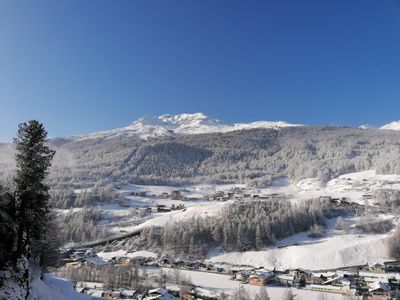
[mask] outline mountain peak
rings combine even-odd
[[[218,119],[211,118],[202,113],[198,112],[199,113],[185,113],[173,115],[171,114],[166,114],[159,116],[144,116],[136,120],[127,127],[94,133],[86,136],[82,136],[81,138],[88,138],[103,137],[108,138],[120,135],[126,135],[131,136],[135,135],[144,138],[154,137],[175,134],[195,134],[219,132],[225,132],[257,128],[279,129],[283,127],[296,126],[302,126],[295,124],[291,124],[281,121],[260,121],[249,123],[228,124]]]
[[[400,130],[400,120],[396,121],[394,121],[385,125],[381,126],[380,129],[391,130]]]

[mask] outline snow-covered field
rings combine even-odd
[[[388,236],[384,234],[378,235],[368,235],[346,234],[331,235],[318,239],[313,240],[307,237],[306,233],[300,233],[284,240],[279,241],[276,247],[271,248],[260,251],[255,251],[220,253],[210,253],[208,259],[213,262],[225,262],[233,264],[259,266],[271,269],[275,267],[280,270],[299,268],[303,268],[313,270],[318,270],[329,269],[373,263],[389,260],[385,244]]]

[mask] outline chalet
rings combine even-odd
[[[183,260],[178,259],[178,260],[175,261],[174,266],[178,268],[185,268],[186,266],[186,262]]]
[[[330,196],[319,196],[319,202],[327,204],[332,202],[332,197]]]
[[[141,192],[133,192],[129,194],[132,196],[143,197],[147,197],[147,192],[143,191],[139,191]]]
[[[121,289],[120,292],[120,299],[131,299],[135,296],[136,292],[135,290]]]
[[[84,290],[84,294],[85,294],[89,296],[97,298],[101,298],[103,295],[103,290],[97,289],[85,288]]]
[[[391,290],[390,286],[388,284],[380,282],[376,282],[369,286],[369,290],[368,291],[371,296],[374,296],[374,300],[377,296],[382,298],[383,299],[389,299]]]
[[[223,263],[219,263],[214,265],[214,271],[221,273],[229,274],[231,271],[231,266],[229,264]]]
[[[374,195],[371,193],[366,194],[368,193],[362,195],[362,197],[363,200],[370,200],[374,198]]]
[[[170,195],[166,192],[163,192],[160,196],[160,197],[165,199],[169,198]]]
[[[347,289],[340,286],[324,285],[312,284],[308,286],[309,289],[315,291],[330,293],[335,293],[345,295],[350,295],[352,294],[350,290],[351,289]]]
[[[384,264],[376,263],[374,264],[370,264],[362,268],[362,271],[377,273],[385,273],[385,266]]]
[[[128,265],[132,262],[132,259],[128,257],[118,257],[114,258],[114,260],[115,264],[119,265],[123,265],[127,266]]]
[[[249,278],[249,283],[250,285],[259,286],[265,286],[274,276],[272,272],[265,272],[255,275],[251,275]]]
[[[109,299],[113,299],[113,291],[107,290],[109,291],[103,291],[101,295],[101,298]]]
[[[199,262],[198,266],[199,270],[204,271],[209,271],[213,269],[213,265],[209,263]]]
[[[146,297],[144,298],[145,300],[162,299],[166,298],[167,296],[171,296],[166,289],[161,288],[157,288],[155,289],[149,290]]]
[[[175,190],[171,192],[170,198],[173,200],[184,200],[184,196],[182,194],[180,190]]]
[[[294,280],[295,279],[294,275],[288,274],[283,273],[276,276],[276,279],[277,283],[283,286],[289,286],[287,287],[293,286]]]
[[[290,274],[294,276],[293,285],[297,287],[301,287],[308,283],[312,282],[313,276],[312,272],[308,270],[299,268],[298,269],[290,270],[289,273]]]
[[[162,266],[167,267],[171,267],[173,265],[173,261],[170,259],[166,257],[162,258],[158,261],[158,263],[161,267]]]
[[[172,209],[165,206],[167,205],[163,205],[159,204],[155,207],[157,207],[157,212],[170,212],[171,210]]]
[[[350,289],[351,281],[348,279],[341,276],[337,276],[337,277],[330,279],[322,283],[324,285],[328,285],[344,287],[345,288]]]
[[[199,264],[197,263],[199,262],[189,260],[187,261],[185,261],[185,268],[190,269],[197,269]]]

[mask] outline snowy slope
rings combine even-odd
[[[45,274],[43,280],[38,279],[33,282],[30,299],[35,300],[72,300],[88,300],[103,299],[101,298],[95,298],[76,292],[71,281],[53,276],[49,274]]]
[[[290,268],[302,268],[314,270],[325,269],[329,269],[380,262],[388,260],[386,246],[387,235],[359,235],[355,234],[333,235],[316,240],[310,240],[305,233],[301,233],[284,240],[278,242],[279,248],[271,248],[260,251],[253,251],[220,253],[210,254],[209,259],[214,262],[226,262],[234,264],[260,266],[272,269],[274,268],[273,261],[276,261],[276,268],[284,270]],[[291,246],[280,246],[286,242]]]
[[[382,126],[381,128],[380,126],[380,129],[391,130],[400,130],[400,119],[399,121],[395,121]]]
[[[76,292],[72,281],[65,279],[59,278],[49,274],[44,274],[42,280],[37,273],[31,285],[30,294],[28,298],[30,300],[90,300],[103,299],[101,298],[96,298]],[[7,280],[0,290],[0,299],[12,299],[14,300],[25,299],[26,291],[16,282],[12,280]]]
[[[176,134],[196,134],[218,132],[227,132],[237,130],[260,128],[268,128],[277,129],[290,126],[302,126],[298,124],[292,124],[281,121],[260,121],[249,123],[228,124],[220,120],[211,118],[201,113],[190,114],[184,113],[183,114],[173,115],[168,114],[159,116],[146,116],[138,119],[128,126],[112,130],[97,132],[86,135],[74,137],[77,138],[97,138],[101,137],[108,138],[121,135],[132,136],[136,135],[145,138],[153,137]]]

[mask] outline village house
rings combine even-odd
[[[170,212],[171,210],[172,209],[165,206],[167,205],[158,204],[157,206],[156,204],[157,210],[157,212]]]
[[[147,294],[144,299],[145,300],[150,300],[161,299],[165,298],[169,296],[171,296],[166,289],[161,288],[157,288],[155,289],[149,290]]]
[[[335,293],[345,295],[350,295],[354,294],[354,290],[353,292],[349,289],[341,287],[342,286],[324,285],[312,284],[308,286],[309,289],[315,291],[330,293]]]
[[[175,190],[171,192],[170,197],[173,200],[184,200],[185,197],[183,196],[181,191],[179,190]]]
[[[384,283],[377,281],[370,285],[368,291],[370,295],[374,297],[374,299],[390,299],[390,294],[391,290],[390,286],[386,283]]]
[[[255,275],[251,275],[249,278],[249,283],[250,285],[259,286],[264,286],[274,278],[274,274],[271,272],[263,272],[265,273],[260,273]]]
[[[113,299],[113,291],[109,290],[105,291],[103,291],[101,295],[101,298],[109,299]]]
[[[120,265],[128,266],[130,263],[131,265],[132,259],[128,257],[115,257],[113,260],[115,264]]]
[[[285,273],[281,273],[283,274],[279,274],[276,276],[276,280],[279,285],[290,287],[293,286],[294,279],[294,275],[289,274]]]
[[[231,265],[224,263],[217,263],[219,264],[214,264],[214,271],[221,273],[230,274],[231,272]]]
[[[204,271],[209,271],[213,269],[213,265],[211,263],[199,262],[198,266],[199,270]]]
[[[166,192],[164,192],[159,196],[164,199],[170,198],[169,197],[170,195]]]
[[[313,278],[313,275],[311,271],[299,268],[298,269],[290,270],[289,273],[290,274],[294,276],[293,282],[293,286],[300,287],[306,286],[304,285],[307,283],[311,283]]]

